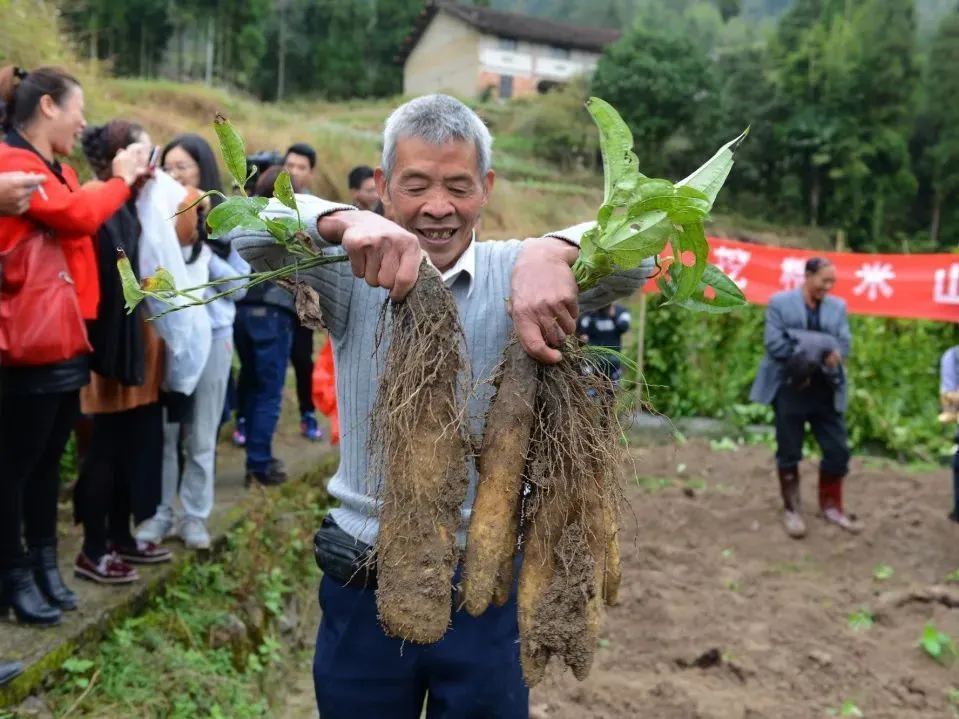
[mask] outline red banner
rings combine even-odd
[[[959,322],[959,254],[871,254],[820,252],[768,246],[718,238],[708,238],[711,247],[710,262],[718,266],[737,283],[750,303],[765,304],[775,292],[800,287],[804,278],[804,266],[809,257],[826,256],[836,267],[837,280],[833,293],[847,302],[849,313],[855,314],[924,319]],[[646,284],[647,291],[658,291],[654,282]]]

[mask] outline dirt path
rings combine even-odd
[[[959,612],[940,605],[911,602],[881,612],[870,630],[853,631],[848,616],[864,605],[878,611],[888,603],[885,593],[939,583],[959,566],[959,529],[944,518],[951,503],[948,471],[918,474],[856,462],[847,486],[847,506],[867,523],[865,534],[853,539],[809,516],[810,536],[801,543],[787,538],[778,523],[779,502],[768,449],[746,447],[734,452],[711,452],[706,444],[692,443],[683,447],[637,450],[628,492],[636,521],[626,522],[622,601],[607,617],[600,649],[591,675],[583,684],[556,668],[532,696],[534,719],[635,719],[809,719],[828,716],[850,701],[869,719],[952,718],[948,691],[959,684],[958,671],[939,666],[916,646],[927,620],[939,629],[959,638]],[[814,466],[804,466],[803,501],[809,515],[815,504]],[[892,567],[893,577],[881,582],[872,576],[880,562]],[[959,598],[959,585],[946,585]]]

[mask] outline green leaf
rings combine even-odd
[[[118,250],[117,268],[121,279],[121,286],[125,302],[125,307],[128,315],[132,313],[145,296],[136,277],[129,259],[123,250]]]
[[[874,622],[874,616],[871,610],[867,607],[862,607],[848,617],[848,627],[854,631],[867,630],[871,628]]]
[[[292,237],[285,224],[276,219],[263,218],[263,220],[269,233],[280,243],[285,244],[290,241],[291,241]]]
[[[278,174],[274,187],[274,197],[287,207],[294,210],[298,210],[297,206],[290,173],[285,169]]]
[[[226,117],[218,112],[215,117],[214,127],[220,144],[220,153],[222,158],[233,178],[242,189],[247,178],[247,170],[245,146],[243,140]]]
[[[710,247],[706,238],[704,224],[700,221],[684,225],[681,231],[672,243],[676,257],[675,257],[670,269],[676,268],[676,290],[673,301],[678,303],[688,299],[697,288],[703,277],[708,261]],[[689,251],[694,254],[694,263],[691,267],[684,264],[682,256]]]
[[[721,314],[728,313],[746,304],[745,298],[739,287],[715,265],[708,265],[697,289],[690,297],[682,301],[672,301],[676,294],[676,283],[670,271],[676,266],[674,262],[670,269],[659,278],[657,283],[666,301],[692,311],[704,312],[710,314]],[[714,296],[707,299],[706,294],[707,287],[712,288]]]
[[[604,205],[610,204],[616,194],[617,184],[638,172],[638,158],[633,152],[633,138],[628,126],[614,108],[602,99],[591,96],[586,102],[586,106],[599,130],[600,144],[604,170]]]
[[[719,149],[712,158],[686,178],[676,185],[690,187],[705,193],[711,207],[732,168],[734,163],[734,152],[750,132],[748,127],[743,133]]]
[[[874,568],[873,577],[878,581],[884,581],[890,579],[894,574],[894,569],[889,565],[884,563],[880,563]]]
[[[164,268],[158,267],[153,275],[144,279],[142,284],[142,288],[145,293],[172,292],[176,291],[175,281],[171,273]]]
[[[210,230],[209,236],[214,239],[220,237],[237,228],[252,230],[267,230],[267,225],[258,214],[266,208],[269,198],[233,196],[212,210],[207,218],[207,224]]]
[[[628,269],[638,266],[644,259],[654,256],[658,256],[664,249],[671,237],[675,235],[675,229],[664,215],[661,220],[652,226],[644,228],[642,224],[627,220],[612,234],[604,242],[604,249],[615,264],[622,269]]]

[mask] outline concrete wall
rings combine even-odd
[[[408,95],[418,95],[436,92],[446,92],[462,96],[473,97],[479,93],[479,48],[480,34],[469,25],[440,11],[433,19],[406,61],[404,68],[404,93]]]
[[[484,34],[479,45],[480,73],[480,88],[493,87],[497,96],[501,75],[513,76],[513,97],[537,93],[540,81],[564,82],[582,74],[591,74],[595,67],[599,54],[574,49],[568,53],[556,52],[550,45],[519,41],[514,49],[503,48],[499,37]]]

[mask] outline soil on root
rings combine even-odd
[[[387,306],[391,317],[390,342],[373,412],[369,451],[378,475],[384,478],[379,494],[382,502],[375,560],[378,574],[377,603],[381,621],[388,634],[419,643],[433,643],[444,635],[451,617],[452,580],[458,556],[455,536],[461,522],[460,509],[468,491],[467,450],[460,386],[465,368],[462,330],[454,300],[437,271],[424,260],[419,280],[404,302]]]
[[[921,473],[856,458],[846,484],[845,503],[866,525],[862,535],[851,536],[817,518],[815,464],[802,465],[802,489],[809,534],[802,542],[788,538],[781,525],[779,492],[768,447],[740,447],[736,452],[713,452],[707,443],[633,450],[624,483],[630,505],[620,529],[623,576],[619,604],[607,610],[591,675],[581,683],[556,661],[531,695],[532,719],[817,719],[851,702],[869,719],[939,719],[953,716],[949,691],[959,685],[959,669],[940,666],[917,646],[926,622],[959,639],[959,610],[937,599],[941,592],[912,590],[945,583],[945,577],[959,567],[959,527],[945,518],[951,504],[951,478],[947,470]],[[848,617],[864,606],[877,611],[876,622],[867,630],[852,630]],[[880,581],[873,576],[880,563],[892,567],[893,577]]]

